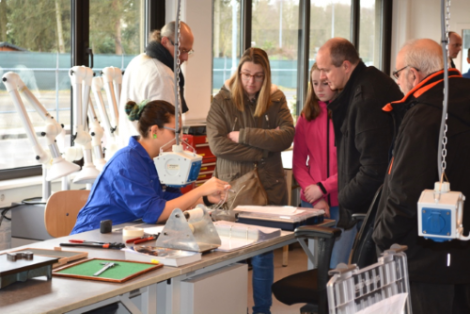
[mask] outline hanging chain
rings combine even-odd
[[[176,146],[180,145],[180,134],[179,130],[182,128],[179,125],[179,120],[181,116],[182,109],[181,108],[181,101],[180,76],[181,71],[180,68],[181,64],[180,57],[180,43],[181,35],[180,28],[181,0],[177,0],[177,8],[175,25],[174,44],[174,66],[175,98],[175,110],[176,108],[175,117],[175,124],[176,132],[175,130],[176,142]]]
[[[441,145],[442,145],[441,163],[442,169],[442,174],[440,180],[442,182],[445,175],[446,165],[446,161],[447,151],[446,147],[447,143],[447,138],[446,133],[448,129],[448,127],[447,122],[446,122],[444,127],[442,141]],[[446,52],[447,50],[447,63],[449,64],[450,60],[449,51],[449,30],[450,12],[451,0],[447,0],[446,9],[445,27],[445,31],[447,43]],[[447,121],[448,115],[446,111],[445,120],[446,121]],[[445,96],[445,86],[443,92],[444,94],[444,98]]]
[[[176,58],[176,84],[178,92],[178,95],[175,96],[179,99],[175,100],[180,102],[180,106],[177,106],[181,114],[182,112],[182,103],[179,101],[181,100],[180,93],[181,93],[180,86],[180,79],[181,65],[180,56],[181,52],[180,50],[181,30],[181,20],[180,11],[178,11],[179,21],[179,25],[175,25],[175,26],[177,30],[177,34],[175,34],[175,45],[177,46],[175,58]]]

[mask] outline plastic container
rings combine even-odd
[[[402,293],[407,295],[403,311],[394,313],[412,314],[411,307],[407,260],[404,250],[406,250],[406,246],[393,245],[391,249],[384,252],[379,258],[377,263],[359,270],[356,265],[349,265],[341,264],[335,269],[329,272],[332,277],[327,285],[328,302],[330,314],[350,314],[359,312],[369,307],[374,306],[384,309],[384,300],[398,297]],[[374,309],[374,313],[382,313],[385,311]]]

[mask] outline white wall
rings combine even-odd
[[[441,37],[441,0],[395,0],[393,10],[392,50],[392,57],[391,68],[395,69],[395,58],[402,45],[409,39],[426,38],[432,39],[440,43]],[[470,29],[470,0],[452,0],[451,4],[449,30],[454,31],[461,34],[463,28]],[[461,69],[462,53],[455,59],[455,63],[458,69]]]
[[[189,57],[188,61],[184,63],[182,67],[185,78],[185,97],[189,110],[183,117],[184,121],[193,120],[205,121],[210,106],[212,85],[212,0],[182,0],[181,7],[181,20],[187,23],[192,30],[195,38],[193,48],[196,52]],[[169,21],[176,20],[177,1],[167,1],[166,20]]]
[[[185,66],[185,73],[187,82],[185,88],[185,96],[187,100],[189,111],[185,115],[185,120],[205,120],[210,107],[212,87],[212,0],[186,0],[184,19],[191,28],[193,32],[195,39],[193,48],[195,52],[189,59]]]

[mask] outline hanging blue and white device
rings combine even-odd
[[[179,87],[180,61],[179,57],[180,53],[179,45],[180,43],[180,1],[178,1],[177,15],[175,25],[174,55],[175,97],[175,136],[176,144],[172,145],[172,152],[164,152],[162,148],[159,156],[155,157],[154,161],[159,177],[161,183],[171,187],[183,187],[197,180],[202,163],[202,157],[193,151],[185,150],[181,142],[180,133],[182,128],[179,127],[180,106],[179,103],[180,98],[179,95],[180,91]]]

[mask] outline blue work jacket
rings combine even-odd
[[[133,221],[140,218],[146,223],[156,223],[166,205],[166,201],[181,196],[180,189],[162,187],[153,161],[135,137],[131,137],[128,145],[117,152],[108,162],[94,184],[87,202],[78,214],[77,221],[71,234],[74,234],[99,228],[101,220],[111,219],[114,225]]]

